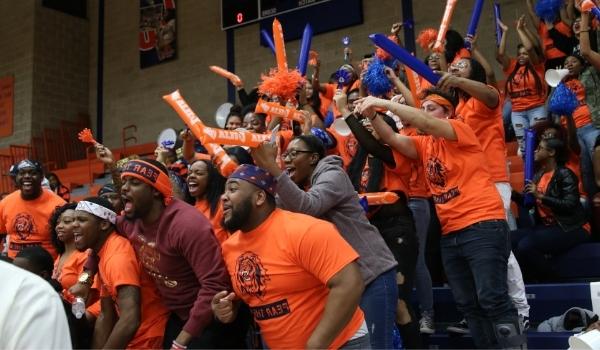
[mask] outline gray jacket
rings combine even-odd
[[[538,332],[564,332],[568,331],[575,332],[580,332],[586,328],[589,320],[590,320],[595,316],[594,312],[589,310],[577,307],[573,307],[565,312],[563,315],[551,317],[551,318],[542,322],[537,328]],[[576,327],[569,330],[565,328],[565,318],[567,314],[571,311],[578,315],[577,319],[581,322],[574,322],[573,326]]]
[[[294,212],[304,213],[333,223],[347,242],[357,251],[360,256],[358,262],[365,284],[368,284],[381,274],[395,267],[397,263],[376,227],[370,224],[359,202],[358,197],[347,174],[342,167],[342,158],[335,156],[327,156],[318,163],[311,177],[311,188],[305,192],[296,185],[285,172],[278,177],[277,192],[277,203],[280,208]]]

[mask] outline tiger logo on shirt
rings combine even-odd
[[[237,286],[241,293],[256,297],[262,300],[266,293],[266,282],[271,280],[258,255],[252,252],[246,251],[237,258],[236,269],[236,277],[235,281]]]
[[[16,215],[13,224],[13,230],[21,240],[26,240],[31,234],[36,232],[36,226],[33,217],[29,214],[24,212]]]
[[[427,163],[426,170],[426,174],[429,181],[433,185],[440,188],[445,188],[446,184],[446,174],[447,170],[443,163],[439,159],[435,157],[430,157]]]

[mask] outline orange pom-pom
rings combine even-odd
[[[376,48],[375,54],[378,58],[385,62],[392,58],[390,54],[384,50],[378,47]],[[398,38],[394,35],[389,35],[388,38],[397,44],[398,44]]]
[[[417,37],[416,41],[423,50],[427,52],[430,51],[430,45],[436,41],[438,35],[438,31],[432,28],[427,28],[419,33],[418,37]]]
[[[262,83],[258,86],[259,93],[272,97],[277,96],[282,103],[290,100],[294,101],[298,92],[299,88],[301,88],[305,82],[305,80],[297,69],[291,70],[287,70],[271,69],[268,75],[261,75]]]
[[[78,135],[79,140],[85,143],[89,143],[96,144],[97,142],[94,138],[92,133],[90,129],[86,128],[79,132]]]

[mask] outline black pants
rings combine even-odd
[[[238,312],[238,316],[234,322],[229,324],[223,324],[216,320],[209,324],[198,337],[193,338],[187,346],[188,349],[242,349],[247,348],[246,341],[247,334],[250,321],[250,315],[248,307],[243,304]],[[173,342],[181,331],[186,321],[181,320],[175,313],[171,313],[165,329],[163,345],[163,349],[170,349]]]

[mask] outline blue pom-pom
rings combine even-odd
[[[386,65],[379,58],[375,58],[371,60],[371,61],[363,77],[362,82],[371,95],[378,96],[383,96],[387,94],[391,89],[392,91],[393,86],[385,72]]]
[[[564,0],[538,0],[538,1],[535,7],[535,11],[537,16],[543,20],[549,22],[554,22],[558,18],[560,9],[564,5]]]
[[[329,149],[335,146],[334,142],[328,134],[327,132],[322,129],[314,127],[312,128],[311,129],[311,133],[322,141],[326,149]]]
[[[335,74],[335,78],[338,83],[338,85],[343,86],[348,86],[352,77],[352,74],[347,69],[343,69],[341,68],[337,70]]]
[[[575,93],[564,84],[560,83],[556,88],[550,98],[549,103],[549,108],[550,112],[558,115],[571,116],[574,111],[578,106],[579,102]]]

